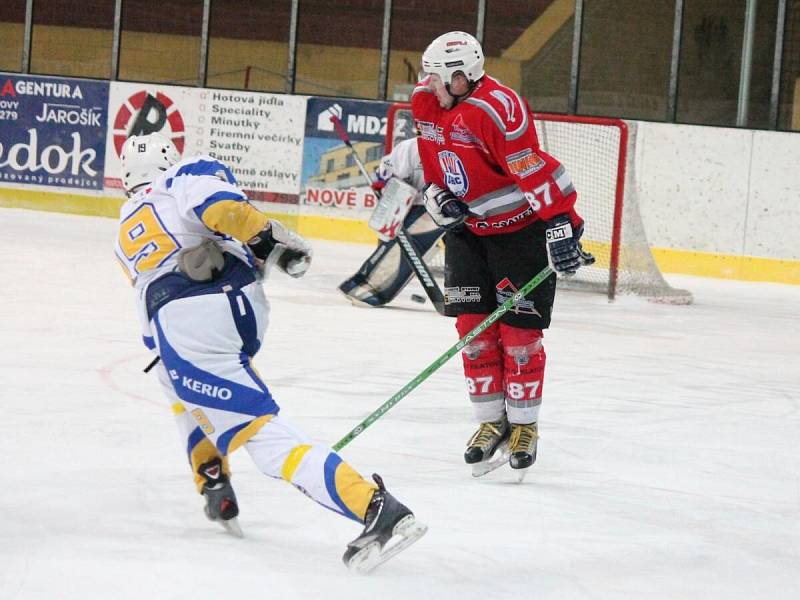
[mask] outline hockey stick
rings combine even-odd
[[[418,249],[414,243],[406,234],[404,230],[398,229],[396,236],[400,248],[408,263],[421,283],[426,294],[439,314],[444,314],[444,297],[434,277],[425,263]],[[358,154],[353,146],[345,129],[339,118],[332,114],[330,120],[333,124],[337,134],[350,150],[361,173],[370,186],[373,182]]]
[[[430,365],[415,377],[334,445],[333,449],[337,451],[344,447],[371,425],[450,359],[495,322],[554,272],[551,267],[547,266],[509,298],[485,319],[440,356]]]

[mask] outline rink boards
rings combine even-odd
[[[8,74],[0,75],[0,206],[114,217],[122,201],[118,152],[128,133],[158,131],[170,137],[183,154],[209,153],[229,165],[245,191],[260,209],[312,238],[373,243],[377,239],[365,224],[376,201],[329,121],[332,114],[341,119],[358,153],[371,171],[382,153],[388,103],[356,100]],[[800,284],[800,250],[787,233],[800,228],[800,211],[796,204],[796,190],[800,188],[800,172],[792,167],[800,162],[800,135],[790,133],[640,122],[636,177],[642,217],[657,263],[662,271],[734,279]]]

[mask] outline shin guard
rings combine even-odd
[[[537,329],[522,329],[501,323],[499,327],[501,344],[504,350],[504,382],[506,406],[509,421],[513,424],[528,424],[538,421],[538,414],[541,403],[546,355],[542,344],[543,332]]]
[[[496,421],[504,417],[503,358],[499,343],[499,325],[496,322],[469,343],[462,351],[465,379],[476,419],[480,422]],[[483,314],[462,314],[456,318],[456,327],[460,337],[464,336],[480,323],[487,315]]]

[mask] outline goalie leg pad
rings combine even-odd
[[[505,397],[503,385],[503,357],[499,342],[499,325],[494,323],[463,348],[462,355],[466,383],[476,419],[480,423],[500,420],[505,414]],[[460,314],[456,320],[456,327],[460,337],[463,337],[488,316],[487,314]]]
[[[506,406],[509,422],[516,424],[529,424],[537,421],[542,398],[542,393],[546,356],[543,345],[543,331],[538,329],[524,329],[501,323],[499,327],[501,340],[504,351],[505,394]]]
[[[413,276],[413,271],[403,256],[396,238],[386,242],[380,242],[375,250],[362,265],[357,273],[340,284],[339,289],[351,301],[372,306],[382,306],[392,301],[408,283]],[[404,228],[422,257],[436,244],[443,234],[427,216],[423,207],[413,206],[404,222]]]

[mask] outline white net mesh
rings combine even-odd
[[[578,194],[577,209],[586,222],[582,244],[598,259],[594,266],[581,268],[575,276],[561,280],[566,285],[591,289],[604,293],[609,293],[614,235],[615,202],[618,186],[624,184],[624,192],[618,254],[616,293],[631,293],[658,300],[688,304],[692,298],[689,292],[673,288],[667,284],[657,266],[649,246],[639,210],[638,193],[635,172],[636,140],[636,124],[613,120],[582,120],[578,117],[562,122],[563,117],[537,116],[535,122],[542,149],[560,160],[574,181]],[[629,128],[624,169],[620,170],[621,138],[624,124]]]
[[[632,293],[658,301],[686,304],[693,300],[690,292],[669,287],[658,268],[649,247],[639,209],[635,174],[636,124],[614,119],[593,119],[537,114],[535,122],[542,149],[561,161],[574,181],[578,194],[577,209],[586,222],[582,245],[598,259],[593,267],[582,267],[575,276],[561,278],[560,286],[609,293],[612,282],[612,249],[615,243],[614,220],[617,189],[624,181],[624,195],[618,243],[618,265],[616,277],[616,294]],[[408,105],[394,105],[391,115],[391,135],[387,137],[387,147],[413,134],[413,121]],[[628,128],[626,161],[620,170],[620,154],[622,131],[626,124]],[[432,268],[440,267],[444,261],[441,253],[432,258]]]

